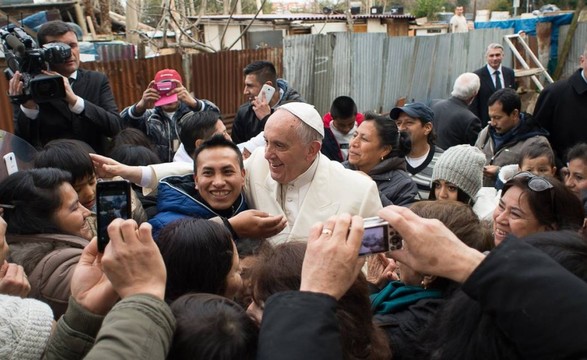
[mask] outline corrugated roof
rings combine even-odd
[[[280,20],[285,21],[308,20],[314,21],[335,20],[346,20],[346,15],[342,14],[333,14],[329,15],[321,14],[315,14],[296,13],[292,14],[259,14],[256,19],[259,21],[271,21]],[[414,20],[415,16],[409,15],[383,14],[355,14],[357,15],[352,15],[353,19],[403,19]],[[246,21],[255,18],[254,14],[236,14],[231,17],[228,15],[205,15],[200,18],[203,20],[218,20],[216,21],[226,20],[230,18],[234,21]],[[191,20],[196,20],[198,16],[187,17]]]

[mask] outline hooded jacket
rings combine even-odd
[[[207,204],[201,200],[198,192],[195,188],[195,184],[193,174],[188,175],[174,176],[169,176],[160,180],[158,187],[157,207],[158,213],[149,222],[153,227],[153,237],[157,238],[161,229],[173,221],[188,217],[207,219],[219,216],[231,217],[243,211],[248,209],[244,196],[240,194],[229,210],[219,211],[212,208]]]
[[[262,119],[258,119],[254,111],[250,102],[244,103],[246,104],[241,105],[234,119],[231,136],[234,143],[239,144],[247,141],[257,135],[263,130],[269,115]],[[282,79],[277,79],[277,85],[282,95],[277,104],[272,107],[271,113],[280,105],[287,102],[297,101],[298,102],[305,102],[302,96],[294,89],[290,87],[286,80]]]

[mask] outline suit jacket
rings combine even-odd
[[[318,222],[325,222],[330,216],[345,213],[367,217],[376,216],[382,205],[376,183],[368,177],[357,172],[344,168],[340,163],[329,160],[325,155],[320,154],[318,160],[318,167],[294,223],[288,223],[287,227],[279,234],[269,239],[272,243],[276,243],[299,239],[307,239],[311,226]],[[256,150],[246,162],[246,177],[245,192],[246,200],[250,207],[264,211],[273,215],[285,214],[277,200],[277,194],[280,188],[278,183],[271,178],[267,160],[263,157],[264,151],[262,148]]]
[[[478,75],[480,79],[480,88],[478,93],[474,100],[470,105],[469,108],[481,121],[483,127],[485,127],[489,121],[488,108],[488,101],[490,96],[496,91],[492,76],[487,69],[486,65],[481,68],[473,72]],[[502,69],[504,81],[503,88],[515,88],[515,75],[513,70],[502,65]]]
[[[443,100],[434,100],[430,106],[434,113],[433,127],[436,131],[437,137],[436,145],[445,150],[455,145],[464,144],[474,145],[478,135],[481,130],[481,121],[473,112],[469,110],[466,103],[462,100],[455,97],[450,97],[449,99]]]
[[[15,106],[15,133],[36,147],[42,147],[51,140],[63,138],[71,138],[86,142],[98,153],[104,154],[106,138],[116,135],[122,128],[122,121],[119,116],[117,106],[107,78],[103,73],[79,69],[76,80],[72,83],[72,88],[75,94],[84,99],[85,109],[80,115],[71,112],[68,105],[62,98],[45,103],[38,104],[39,114],[36,119],[30,119],[24,115],[19,105]]]

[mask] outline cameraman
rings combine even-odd
[[[122,128],[122,121],[119,116],[117,106],[107,78],[103,73],[79,69],[80,57],[77,36],[72,27],[63,21],[52,21],[43,25],[39,30],[37,35],[39,46],[49,43],[61,42],[71,46],[71,57],[63,63],[50,65],[50,71],[42,71],[47,75],[58,75],[63,76],[66,95],[64,99],[58,99],[37,104],[34,100],[30,99],[20,105],[15,105],[15,134],[23,138],[36,147],[41,147],[52,140],[62,138],[72,138],[86,142],[99,153],[105,153],[106,138],[116,135]],[[17,71],[9,82],[8,92],[10,96],[18,96],[23,94],[22,74]]]

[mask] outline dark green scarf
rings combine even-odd
[[[412,286],[406,285],[400,281],[391,282],[379,292],[371,295],[370,296],[374,313],[382,315],[402,311],[422,299],[434,299],[442,297],[441,291],[433,289],[427,289],[417,286]]]

